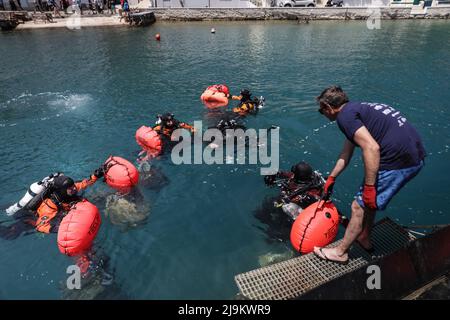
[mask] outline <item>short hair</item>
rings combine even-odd
[[[329,104],[333,109],[338,108],[349,101],[347,94],[343,91],[341,87],[333,85],[329,87],[322,91],[322,93],[316,98],[320,105],[324,103]]]

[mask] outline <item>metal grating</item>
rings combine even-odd
[[[345,274],[353,271],[369,263],[371,259],[381,257],[389,254],[403,247],[415,238],[414,236],[388,218],[384,218],[374,225],[372,233],[372,242],[376,251],[371,255],[357,245],[354,245],[349,252],[350,259],[348,264],[343,265],[323,260],[317,257],[312,253],[295,258],[269,266],[243,273],[235,276],[235,280],[240,291],[243,296],[249,299],[272,300],[283,300],[297,298],[308,291]],[[327,247],[333,247],[338,245],[342,240],[338,240]]]

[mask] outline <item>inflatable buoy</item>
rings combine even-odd
[[[143,148],[144,150],[149,152],[153,155],[157,155],[161,153],[162,149],[162,142],[161,138],[157,132],[150,127],[145,126],[141,126],[136,132],[135,137],[137,144]]]
[[[331,243],[337,235],[339,223],[339,216],[338,211],[332,202],[326,202],[325,204],[321,201],[312,204],[301,212],[293,224],[290,235],[291,243],[296,250],[304,254],[312,252],[314,248],[314,246],[323,247]]]
[[[71,208],[69,212],[62,220],[58,229],[57,242],[60,252],[69,256],[77,255],[89,250],[97,234],[101,224],[101,217],[98,208],[94,205],[86,200],[77,203]]]
[[[229,89],[227,85],[223,84],[216,84],[214,85],[208,86],[206,90],[210,90],[214,92],[218,92],[225,93],[227,95],[229,95]]]
[[[160,37],[161,38],[159,33],[155,35],[155,39],[158,41],[160,41]]]
[[[105,165],[106,166],[105,177],[106,183],[111,187],[123,193],[127,193],[130,189],[138,183],[139,177],[139,173],[136,167],[131,163],[125,159],[120,157],[115,156],[111,156],[106,160]]]
[[[203,93],[200,98],[203,103],[209,108],[215,108],[220,107],[227,106],[229,102],[228,97],[229,93],[229,89],[226,85],[222,84],[218,84],[220,85],[213,85],[208,87]]]

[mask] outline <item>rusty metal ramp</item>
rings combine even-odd
[[[235,276],[235,280],[242,296],[247,299],[270,300],[282,300],[298,298],[305,293],[315,288],[336,278],[369,264],[372,259],[376,259],[390,254],[402,248],[416,238],[389,218],[384,218],[374,225],[372,233],[372,242],[375,250],[373,254],[369,254],[356,244],[352,247],[349,253],[350,259],[348,264],[342,265],[320,259],[312,253],[298,257],[279,263],[244,273]],[[340,240],[329,245],[328,247],[333,247],[339,245]]]

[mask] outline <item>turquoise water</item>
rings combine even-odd
[[[211,114],[200,104],[199,97],[205,86],[214,83],[227,83],[235,94],[243,86],[266,98],[266,107],[255,117],[247,118],[247,127],[266,128],[273,124],[280,126],[280,160],[282,168],[288,168],[296,161],[305,160],[325,174],[332,168],[344,138],[336,126],[319,114],[314,99],[324,87],[336,83],[341,85],[353,99],[387,103],[399,109],[419,130],[429,155],[424,169],[392,202],[387,211],[378,213],[378,218],[388,215],[403,224],[424,224],[447,223],[450,188],[448,181],[450,137],[449,126],[450,25],[444,21],[383,21],[381,30],[368,30],[364,22],[315,22],[305,25],[286,23],[159,23],[146,29],[110,28],[84,29],[80,31],[58,30],[42,30],[0,33],[0,138],[2,142],[0,157],[0,210],[18,200],[31,183],[56,170],[60,170],[75,178],[85,178],[111,154],[124,157],[134,162],[139,151],[134,139],[135,130],[143,124],[153,124],[157,113],[170,111],[183,121],[204,120],[206,125],[212,124]],[[263,202],[276,194],[276,190],[266,188],[256,165],[173,165],[168,157],[163,157],[152,164],[169,181],[158,188],[141,185],[139,189],[150,208],[150,215],[144,225],[124,231],[103,215],[103,223],[95,244],[96,248],[109,258],[109,266],[114,276],[114,285],[102,290],[103,298],[124,297],[142,299],[233,299],[238,290],[234,283],[233,275],[260,267],[260,257],[267,254],[290,254],[289,242],[278,241],[257,216]],[[0,238],[0,299],[24,298],[57,299],[62,297],[61,283],[65,283],[67,266],[73,262],[58,252],[55,235],[30,234],[11,239]],[[363,174],[362,162],[358,151],[351,165],[335,186],[336,205],[346,214]],[[104,212],[106,197],[114,192],[99,182],[84,194]],[[0,226],[7,226],[12,221],[2,214]],[[162,42],[154,42],[154,33],[161,33]],[[216,27],[217,34],[210,34],[211,27]]]

